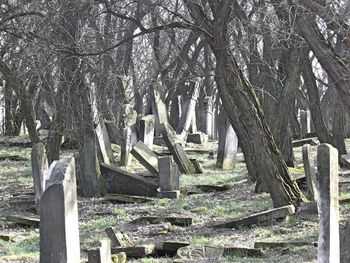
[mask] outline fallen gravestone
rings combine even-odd
[[[125,234],[121,232],[119,232],[115,233],[113,229],[110,227],[109,227],[105,229],[105,231],[106,233],[111,242],[112,247],[128,247],[133,246],[133,244],[129,237]]]
[[[16,223],[20,225],[29,226],[39,227],[40,219],[36,217],[31,216],[15,215],[7,215],[6,218],[7,221],[11,221]]]
[[[42,195],[41,199],[40,218],[40,262],[80,262],[80,256],[79,232],[78,219],[78,213],[75,168],[75,160],[71,157],[65,157],[51,164],[45,185],[45,190]]]
[[[196,174],[203,174],[204,172],[202,165],[195,159],[190,159],[190,163],[191,161],[193,168],[194,166],[194,170]]]
[[[238,228],[242,226],[247,226],[263,224],[267,223],[271,223],[273,220],[282,219],[286,218],[287,216],[295,214],[295,207],[292,205],[287,205],[289,206],[285,206],[276,208],[261,212],[245,217],[240,218],[232,221],[216,225],[213,227],[220,228]]]
[[[119,203],[143,203],[153,201],[153,199],[148,198],[140,196],[135,196],[119,194],[107,194],[104,196],[104,200],[107,201]]]
[[[317,258],[319,263],[336,263],[340,261],[340,249],[339,226],[339,204],[338,197],[339,199],[338,180],[338,150],[329,144],[321,144],[317,149],[317,158],[318,170],[317,177],[319,196],[318,202],[320,214],[318,244],[318,251]]]
[[[256,241],[254,244],[254,248],[267,249],[285,247],[291,247],[310,246],[317,247],[317,242],[298,241]]]
[[[158,163],[158,156],[141,141],[140,141],[132,148],[131,153],[144,167],[152,173],[152,174],[157,175],[159,174]]]
[[[151,244],[147,244],[149,245],[144,245],[128,247],[114,247],[111,249],[112,253],[113,254],[117,254],[123,252],[125,253],[127,257],[136,258],[141,258],[156,254],[155,253],[155,245]]]
[[[295,147],[299,147],[304,145],[307,144],[314,145],[312,146],[318,145],[317,138],[305,138],[307,139],[296,140],[292,141],[292,146]]]
[[[148,216],[144,216],[146,217],[141,217],[134,220],[129,223],[134,224],[140,224],[145,223],[156,224],[162,222],[168,222],[172,224],[172,225],[183,226],[188,226],[192,225],[192,218],[188,217],[166,217]]]
[[[100,163],[101,172],[104,178],[107,193],[118,194],[130,195],[143,196],[157,196],[157,189],[159,186],[157,179],[147,178],[139,175],[133,174],[119,168],[115,167],[102,163]]]

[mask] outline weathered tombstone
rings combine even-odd
[[[104,123],[100,121],[97,125],[96,128],[96,134],[98,145],[97,150],[100,161],[101,160],[105,163],[109,164],[113,164],[114,163],[113,152],[111,146],[111,144],[106,127]]]
[[[219,146],[218,149],[216,166],[221,168],[225,170],[234,168],[237,153],[238,147],[238,139],[236,134],[232,126],[230,124],[227,128],[227,126],[222,127],[222,131],[220,128]]]
[[[339,197],[338,188],[338,150],[329,144],[321,144],[317,150],[317,157],[318,169],[317,178],[319,194],[318,203],[320,215],[318,245],[318,252],[317,261],[321,263],[336,263],[340,261],[339,220],[339,204],[338,195]]]
[[[79,239],[78,216],[75,170],[75,160],[71,157],[65,157],[52,163],[50,167],[46,182],[45,190],[41,198],[40,221],[40,262],[50,262],[54,263],[71,262],[80,262],[80,250]]]
[[[101,240],[100,243],[100,247],[97,249],[89,250],[88,253],[88,263],[111,263],[112,261],[111,249],[110,240]]]
[[[200,132],[195,132],[197,133],[188,134],[187,138],[187,142],[197,144],[206,144],[208,141],[208,135],[204,134],[206,133]]]
[[[316,173],[315,169],[315,165],[313,161],[314,160],[311,155],[310,151],[311,147],[309,144],[307,144],[303,146],[302,151],[303,161],[305,174],[306,178],[308,195],[309,199],[317,201],[317,194],[318,196],[317,190]]]
[[[153,174],[157,175],[159,174],[158,165],[158,156],[152,151],[141,141],[140,141],[132,148],[131,153],[137,160]]]
[[[192,92],[189,93],[184,104],[183,113],[179,121],[179,124],[176,130],[177,134],[179,134],[181,139],[186,140],[193,118],[195,118],[195,110],[199,94],[200,84],[200,83],[199,79],[197,79],[190,84],[194,86],[193,87]]]
[[[34,186],[35,199],[36,209],[39,214],[40,210],[40,199],[44,189],[44,183],[45,173],[47,172],[48,168],[48,162],[45,147],[46,146],[42,143],[38,143],[33,145],[31,155],[32,174]]]
[[[185,174],[190,174],[195,172],[194,168],[193,166],[180,144],[175,141],[174,132],[170,125],[167,123],[163,123],[161,127],[161,130],[164,141],[173,156],[175,161],[179,167],[180,171]]]
[[[300,130],[301,138],[304,138],[307,133],[310,133],[311,129],[310,118],[310,111],[306,110],[307,111],[301,110],[300,111]]]
[[[168,156],[162,156],[164,157],[159,157],[158,161],[159,171],[160,191],[158,195],[159,197],[164,198],[169,198],[176,199],[178,198],[180,194],[179,187],[179,174],[178,167],[172,163],[172,157]]]
[[[148,148],[152,150],[153,148],[154,131],[155,119],[154,115],[148,115],[140,119],[140,139]]]
[[[162,88],[162,82],[158,82],[153,85],[152,94],[152,112],[155,117],[155,131],[156,135],[159,135],[161,131],[160,130],[160,125],[167,121],[168,124],[169,120],[168,113],[166,105],[162,99],[159,92]]]
[[[132,131],[130,127],[126,127],[123,132],[124,138],[122,141],[121,145],[121,149],[120,162],[121,166],[127,166],[131,165],[132,160],[132,156],[130,153],[130,152],[132,148]]]

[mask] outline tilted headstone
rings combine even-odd
[[[148,148],[152,150],[153,148],[154,133],[155,125],[155,119],[154,115],[148,115],[140,119],[140,139]]]
[[[104,123],[100,121],[97,125],[96,128],[96,134],[98,146],[97,149],[99,157],[103,162],[108,164],[112,164],[114,163],[113,152],[111,146],[111,144],[106,127]]]
[[[93,249],[88,251],[88,263],[112,263],[112,259],[111,250],[110,240],[101,240],[100,243],[100,247],[97,249]]]
[[[318,169],[317,178],[319,194],[318,205],[320,214],[319,229],[317,262],[322,263],[336,263],[340,261],[339,220],[339,202],[338,198],[339,194],[338,185],[339,178],[338,177],[338,150],[329,144],[321,144],[317,150],[317,157]]]
[[[311,152],[311,145],[307,144],[303,146],[302,151],[303,161],[305,174],[306,178],[308,195],[309,199],[317,201],[317,194],[318,196],[317,189],[317,185],[316,176],[315,165],[313,161],[314,160],[311,155],[310,150]]]
[[[140,141],[132,148],[131,153],[137,160],[153,174],[157,175],[159,174],[158,165],[158,156],[152,151],[141,141]]]
[[[300,111],[300,130],[301,138],[304,138],[306,134],[311,132],[311,124],[310,111],[306,110],[307,111],[301,110]]]
[[[39,214],[40,210],[40,199],[42,194],[44,190],[44,183],[45,173],[47,172],[48,168],[48,163],[45,146],[43,143],[38,143],[33,145],[31,155],[32,174],[34,186],[35,199],[36,209]]]
[[[184,104],[183,113],[179,121],[179,124],[176,130],[177,134],[179,134],[181,139],[186,140],[187,136],[188,133],[192,122],[195,117],[196,112],[195,111],[197,102],[199,95],[200,85],[200,81],[195,79],[194,83],[190,84],[194,85],[193,90],[188,96]]]
[[[75,170],[75,160],[71,157],[65,157],[52,163],[50,167],[46,182],[45,190],[41,198],[40,221],[40,262],[63,263],[61,262],[74,263],[80,262],[80,254],[78,216]]]
[[[223,126],[220,130],[219,143],[217,157],[217,161],[216,166],[221,168],[225,170],[234,168],[238,147],[238,139],[236,134],[232,126],[230,124],[228,127]]]
[[[194,168],[192,164],[180,144],[175,141],[175,133],[174,131],[168,123],[163,123],[161,127],[162,135],[165,143],[173,156],[175,161],[179,167],[180,171],[185,174],[190,174],[195,172]]]
[[[167,107],[166,105],[162,99],[159,92],[162,88],[162,82],[158,82],[153,85],[152,96],[152,112],[155,117],[155,131],[156,135],[159,135],[161,131],[160,130],[160,125],[167,121],[168,124],[169,120]]]

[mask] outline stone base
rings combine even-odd
[[[180,195],[180,190],[174,190],[170,191],[162,191],[158,192],[157,196],[160,198],[161,198],[178,199]]]

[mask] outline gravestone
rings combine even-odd
[[[44,189],[44,183],[45,173],[47,172],[48,168],[48,163],[45,146],[43,143],[38,143],[33,145],[31,155],[32,174],[34,186],[35,200],[36,209],[39,214],[40,210],[40,199]]]
[[[166,104],[165,104],[160,95],[160,90],[162,90],[162,82],[158,82],[153,85],[152,93],[152,112],[155,117],[155,132],[157,136],[161,133],[160,129],[160,125],[167,121],[168,124],[169,120],[168,113]]]
[[[311,132],[310,111],[306,110],[300,110],[300,130],[301,138],[304,138],[306,134]]]
[[[206,144],[208,141],[208,135],[204,134],[206,133],[200,132],[195,132],[197,133],[188,134],[187,138],[187,142],[197,144]]]
[[[148,148],[152,150],[153,149],[154,131],[155,123],[155,119],[154,115],[148,115],[140,119],[140,139]]]
[[[311,152],[311,146],[308,144],[303,146],[302,150],[303,162],[307,185],[308,197],[310,200],[314,200],[317,201],[317,194],[318,196],[317,190],[316,173],[315,169],[315,165],[313,161],[314,160],[311,155],[310,150]]]
[[[203,106],[201,114],[201,120],[202,120],[201,124],[201,128],[200,130],[205,133],[208,137],[208,138],[213,139],[213,103],[211,97],[208,96],[203,99]]]
[[[71,157],[65,157],[52,163],[47,176],[45,190],[42,195],[41,199],[40,220],[40,262],[50,262],[54,263],[71,262],[80,262],[79,228],[78,227],[78,214],[75,169],[75,160]]]
[[[132,148],[131,153],[137,160],[153,174],[157,175],[159,174],[158,163],[158,156],[152,151],[141,141],[140,141]]]
[[[186,140],[191,124],[194,120],[196,114],[195,109],[196,111],[196,106],[199,95],[200,85],[200,79],[196,79],[195,81],[192,81],[190,85],[193,86],[192,90],[193,91],[188,94],[184,104],[183,113],[179,121],[179,124],[176,130],[177,134],[179,134],[182,140]],[[191,130],[193,131],[191,132],[197,132],[195,131]]]
[[[96,134],[98,146],[97,149],[98,156],[100,161],[102,161],[105,163],[109,164],[113,164],[114,163],[113,152],[111,146],[111,144],[106,127],[104,123],[104,122],[101,121],[97,124],[96,129]]]
[[[109,240],[101,240],[100,243],[100,247],[97,249],[93,249],[88,251],[88,263],[112,263],[111,247],[110,242]]]
[[[190,174],[195,172],[194,168],[192,164],[180,144],[175,141],[175,133],[171,126],[167,123],[163,123],[161,126],[161,130],[163,138],[164,141],[171,153],[181,172],[185,174]]]
[[[158,179],[154,178],[146,178],[146,177],[128,172],[117,167],[115,167],[102,163],[100,163],[101,172],[103,176],[107,193],[122,194],[128,195],[145,196],[157,196],[157,189],[159,186]]]
[[[219,130],[220,135],[219,138],[219,143],[217,157],[217,161],[216,166],[225,170],[231,169],[234,168],[238,147],[238,139],[236,134],[232,126],[227,124],[222,126]]]
[[[317,261],[321,263],[336,263],[340,261],[339,220],[339,202],[338,198],[339,194],[338,185],[339,178],[338,177],[338,150],[329,144],[321,144],[317,149],[317,157],[318,169],[317,178],[319,195],[318,204],[320,216],[319,226],[318,247]]]
[[[159,157],[158,161],[159,171],[160,191],[158,194],[159,197],[164,198],[169,198],[176,199],[178,198],[180,194],[179,187],[179,173],[177,165],[172,163],[172,157],[168,156],[162,156],[164,157]]]
[[[105,121],[105,124],[106,128],[110,141],[110,142],[115,144],[120,145],[122,140],[122,136],[123,136],[119,129],[117,125],[114,121]]]
[[[123,139],[121,145],[120,166],[130,166],[132,161],[132,156],[130,152],[132,148],[132,131],[130,127],[126,127],[123,131]]]

